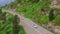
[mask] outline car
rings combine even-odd
[[[33,25],[33,28],[37,28],[37,26],[35,25]]]

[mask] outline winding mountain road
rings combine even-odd
[[[26,32],[26,34],[53,34],[53,33],[47,30],[40,26],[36,24],[32,21],[26,18],[25,18],[21,15],[13,11],[9,10],[2,10],[4,11],[12,13],[14,15],[18,15],[20,18],[21,23],[20,21],[20,23],[24,28]],[[37,28],[34,28],[33,25],[37,26]]]

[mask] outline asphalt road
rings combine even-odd
[[[26,32],[26,34],[53,34],[53,33],[47,30],[40,26],[36,24],[32,21],[27,18],[25,18],[21,15],[15,12],[8,10],[2,10],[4,11],[12,13],[14,15],[18,15],[19,16],[21,21],[20,24],[21,25],[23,26]],[[37,26],[37,28],[33,28],[35,27],[33,25]]]

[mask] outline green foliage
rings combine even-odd
[[[23,26],[20,25],[19,27],[20,29],[19,34],[26,34],[26,32],[24,30]]]
[[[1,33],[2,31],[3,33],[4,34],[6,34],[3,32],[12,31],[11,30],[12,27],[9,20],[5,20],[7,21],[4,21],[4,25],[3,23],[0,23],[0,30],[1,28],[0,32],[1,31],[0,33],[3,34]],[[4,12],[4,14],[5,14],[5,13]],[[9,31],[9,29],[10,29],[10,30]]]
[[[8,21],[12,22],[12,20],[14,17],[11,13],[7,12],[8,15],[7,16],[8,19],[6,20],[10,20]]]
[[[48,16],[42,15],[41,14],[41,18],[40,18],[42,23],[45,24],[46,24],[50,21],[49,20]]]
[[[60,27],[60,15],[56,16],[56,17],[53,21],[53,22],[55,25],[59,25]]]

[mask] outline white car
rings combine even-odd
[[[33,25],[33,28],[37,28],[37,26],[35,25]]]

